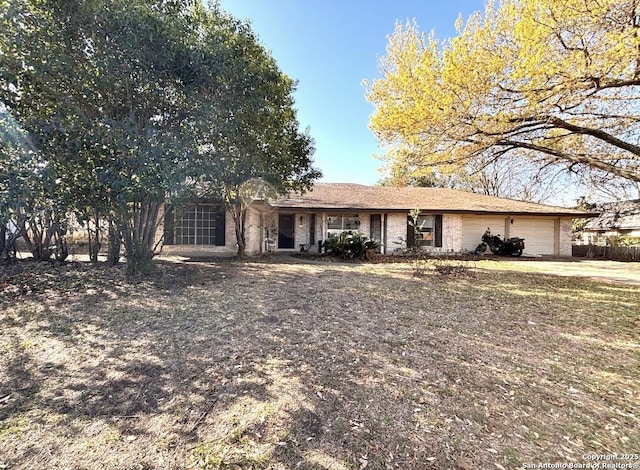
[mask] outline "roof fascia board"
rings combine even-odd
[[[569,211],[528,212],[521,211],[493,210],[462,210],[440,209],[425,209],[420,210],[425,213],[480,215],[494,214],[507,216],[511,215],[516,216],[563,216],[581,218],[589,218],[598,216],[598,213],[585,213]],[[293,206],[284,206],[274,205],[273,208],[281,211],[295,211],[311,213],[316,212],[360,212],[383,213],[409,213],[412,209],[367,208],[351,207],[315,207]]]

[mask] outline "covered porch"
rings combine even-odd
[[[321,253],[324,241],[346,231],[360,232],[380,242],[382,254],[391,250],[391,242],[388,238],[387,228],[389,214],[383,213],[345,211],[313,211],[285,210],[281,209],[262,214],[262,231],[261,252],[265,253],[280,252],[298,252]],[[406,216],[399,214],[399,218],[406,222]]]

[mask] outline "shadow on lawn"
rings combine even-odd
[[[545,460],[563,451],[556,442],[581,440],[575,458],[591,448],[586,437],[611,426],[632,425],[633,418],[610,417],[629,406],[623,395],[602,395],[607,387],[627,386],[624,360],[634,359],[628,347],[609,342],[607,351],[594,352],[591,344],[568,340],[566,334],[592,329],[584,335],[601,342],[593,319],[575,310],[576,297],[594,293],[588,286],[580,293],[547,277],[521,277],[528,290],[488,277],[475,281],[416,280],[340,267],[225,263],[221,265],[163,266],[155,280],[129,284],[123,281],[83,286],[84,292],[56,298],[36,298],[37,313],[13,313],[3,365],[5,369],[0,396],[11,395],[0,407],[0,419],[6,423],[36,418],[51,430],[46,436],[20,428],[10,437],[5,426],[0,433],[13,442],[34,439],[33,444],[13,454],[6,463],[20,466],[28,459],[46,466],[51,463],[43,449],[62,439],[69,449],[56,451],[60,462],[118,467],[104,452],[120,455],[122,467],[165,468],[230,468],[284,468],[323,469],[362,468],[461,468],[522,465],[523,461]],[[597,355],[618,360],[601,366],[607,380],[596,382],[583,374],[591,367],[589,359]],[[97,455],[84,452],[79,442],[96,441],[105,451]],[[560,302],[548,293],[552,287],[567,297]],[[126,439],[135,439],[136,447],[126,447]]]

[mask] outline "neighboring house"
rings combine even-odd
[[[599,215],[587,221],[582,232],[582,239],[583,243],[599,245],[606,245],[621,237],[640,237],[640,199],[635,200],[621,201],[600,204],[595,207]]]
[[[571,256],[572,234],[572,219],[590,215],[584,211],[499,198],[456,190],[436,188],[401,188],[332,183],[316,183],[311,191],[302,195],[292,194],[273,201],[258,200],[252,203],[248,212],[246,227],[247,255],[269,252],[319,251],[321,242],[343,231],[358,231],[381,242],[381,253],[390,254],[402,247],[417,245],[435,252],[466,252],[474,250],[487,228],[503,237],[519,236],[525,239],[525,254]],[[236,243],[233,222],[230,216],[213,204],[201,203],[187,207],[180,215],[167,212],[164,253],[192,256],[235,252]],[[415,237],[413,227],[408,223],[410,210],[420,208],[419,233]]]

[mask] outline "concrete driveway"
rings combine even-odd
[[[601,280],[607,282],[622,283],[640,286],[640,262],[624,262],[604,260],[580,259],[554,260],[548,260],[540,259],[538,260],[523,260],[511,261],[512,263],[520,265],[526,270],[563,276],[581,276],[597,280]]]

